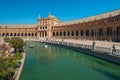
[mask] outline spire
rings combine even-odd
[[[49,12],[48,15],[49,16],[52,14]]]

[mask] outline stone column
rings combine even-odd
[[[69,36],[71,36],[71,31],[69,31]]]
[[[64,32],[62,30],[62,38],[64,36]]]
[[[67,31],[65,31],[66,35],[67,38],[68,36]]]
[[[106,30],[103,30],[103,36],[106,37],[107,35],[107,34]]]

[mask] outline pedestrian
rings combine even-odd
[[[112,54],[115,54],[116,51],[115,44],[113,44],[112,49]]]

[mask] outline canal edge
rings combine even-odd
[[[26,54],[27,53],[21,53],[23,54],[22,63],[20,67],[15,76],[15,79],[13,80],[19,80],[20,76],[22,72],[25,60]]]
[[[59,44],[52,43],[44,42],[40,41],[43,43],[45,43],[55,45],[61,46],[66,48],[74,50],[80,52],[82,52],[88,55],[102,59],[112,62],[118,64],[120,64],[120,57],[118,57],[106,54],[102,52],[90,50],[82,48],[78,48],[70,46]]]

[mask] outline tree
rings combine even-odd
[[[9,43],[10,39],[9,37],[5,37],[4,40],[6,43]]]
[[[14,61],[9,58],[7,58],[1,57],[0,60],[0,80],[11,80],[11,79],[14,74],[13,64],[12,61]]]
[[[16,37],[14,37],[10,39],[10,43],[13,48],[15,49],[15,53],[23,48],[24,45],[25,47],[25,41],[24,43],[23,39]]]

